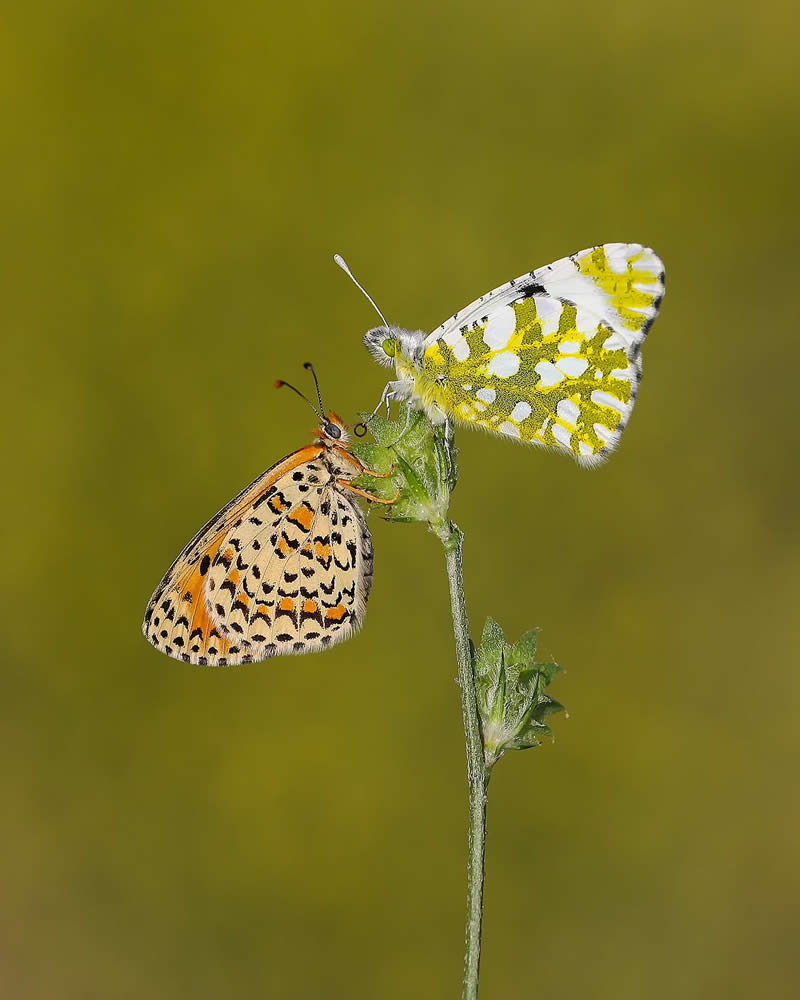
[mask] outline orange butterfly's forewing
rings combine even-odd
[[[185,547],[163,578],[148,606],[143,627],[145,634],[155,646],[170,655],[195,662],[215,662],[221,657],[225,661],[231,644],[221,632],[211,615],[204,594],[205,578],[211,563],[215,558],[230,526],[242,512],[254,506],[262,495],[283,477],[299,467],[320,457],[325,449],[318,445],[308,445],[272,466],[241,492],[210,520]],[[179,634],[177,646],[172,644],[177,625],[185,618],[188,623],[188,639]],[[231,561],[234,553],[224,552],[223,558]]]

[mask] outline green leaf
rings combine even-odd
[[[480,645],[474,651],[473,661],[478,709],[481,718],[486,764],[490,767],[508,750],[528,749],[540,745],[551,733],[545,720],[552,713],[562,710],[562,705],[544,691],[561,668],[555,662],[537,664],[535,659],[538,643],[538,630],[527,631],[514,645],[509,645],[499,624],[489,617],[484,627]]]
[[[536,665],[536,670],[544,676],[544,687],[549,686],[552,682],[557,674],[563,671],[563,669],[558,663],[552,662],[545,663],[540,663]]]
[[[532,709],[531,716],[535,721],[543,723],[544,719],[551,714],[564,711],[564,707],[561,703],[550,697],[545,695],[539,703]]]
[[[504,651],[507,647],[502,629],[493,619],[488,618],[485,624],[481,641],[473,656],[473,666],[476,688],[476,698],[481,715],[487,719],[491,714],[496,697],[496,690],[500,680]],[[505,677],[502,682],[505,688]]]
[[[488,617],[484,626],[479,649],[482,654],[498,658],[506,645],[505,637],[502,629],[496,621],[490,617]]]
[[[539,629],[534,629],[525,633],[514,645],[515,658],[519,657],[520,660],[527,662],[532,662],[535,658],[537,650]]]

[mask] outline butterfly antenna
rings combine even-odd
[[[321,414],[322,414],[324,419],[325,410],[322,399],[319,381],[312,363],[310,362],[305,362],[303,368],[311,372],[314,380],[319,402]]]
[[[356,278],[344,259],[340,254],[336,253],[334,256],[334,260],[339,267],[347,274],[371,304],[382,320],[385,326],[390,326],[375,302],[369,294]]]
[[[282,380],[277,380],[274,384],[276,388],[286,387],[294,392],[310,406],[320,420],[324,420],[324,413],[318,413],[312,402],[298,389],[294,385]]]

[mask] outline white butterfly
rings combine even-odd
[[[586,249],[513,280],[478,299],[429,334],[386,325],[368,331],[365,344],[379,364],[394,365],[397,378],[387,385],[381,401],[407,400],[424,409],[434,422],[453,420],[533,444],[568,452],[583,465],[601,464],[618,443],[632,411],[642,374],[641,346],[659,310],[664,293],[664,267],[656,253],[640,244],[614,243]]]

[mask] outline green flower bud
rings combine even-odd
[[[365,473],[354,480],[354,485],[383,499],[398,497],[386,513],[387,520],[403,522],[426,522],[437,528],[446,521],[451,493],[457,477],[456,454],[452,431],[446,441],[444,425],[433,426],[420,409],[401,404],[397,408],[397,420],[376,416],[368,422],[373,442],[357,442],[352,447],[353,454],[368,468],[381,473],[392,473],[391,478],[377,479]]]

